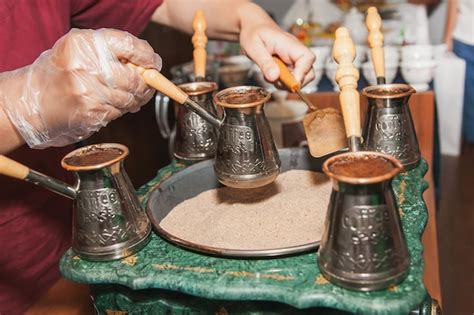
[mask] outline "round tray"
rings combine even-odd
[[[157,234],[174,244],[195,251],[208,254],[220,256],[241,257],[267,257],[282,256],[314,250],[319,246],[319,241],[296,246],[279,248],[256,250],[250,250],[232,249],[212,247],[191,242],[178,237],[163,229],[160,225],[160,223],[174,207],[185,200],[192,198],[204,191],[222,187],[215,176],[213,168],[214,160],[208,160],[197,163],[181,171],[176,173],[169,178],[165,180],[156,188],[151,192],[147,205],[147,213]],[[290,149],[280,149],[279,153],[281,161],[281,171],[283,172],[294,169],[315,171],[321,172],[323,162],[330,156],[318,159],[312,158],[309,154],[307,149],[301,148],[294,148]]]

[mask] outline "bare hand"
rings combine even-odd
[[[248,3],[245,10],[240,11],[241,19],[241,25],[240,42],[242,49],[249,57],[255,61],[262,71],[266,79],[271,82],[277,82],[279,75],[279,70],[278,65],[272,60],[272,55],[277,55],[291,68],[296,79],[304,85],[314,79],[314,72],[312,67],[315,60],[315,55],[295,37],[279,28],[266,14],[261,8],[252,3]]]

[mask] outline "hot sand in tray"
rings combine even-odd
[[[323,174],[305,170],[292,170],[281,174],[274,183],[260,188],[247,190],[224,187],[203,192],[198,195],[179,204],[160,222],[160,227],[174,236],[192,243],[211,247],[238,250],[254,250],[277,249],[303,245],[320,241],[331,191],[331,184],[328,178]]]

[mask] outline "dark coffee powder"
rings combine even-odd
[[[402,88],[398,88],[382,89],[383,88],[378,89],[374,89],[369,91],[369,94],[376,96],[394,96],[408,92],[411,89],[403,87]]]
[[[221,96],[219,100],[222,102],[229,104],[237,105],[238,104],[247,104],[257,102],[263,100],[266,96],[264,93],[257,90],[252,90],[254,91],[249,90],[251,91],[242,91],[241,93],[237,92],[231,93],[224,95]]]
[[[64,162],[69,165],[78,167],[81,166],[90,166],[105,163],[114,159],[120,156],[123,152],[122,150],[115,148],[107,148],[96,146],[91,146],[91,147],[65,159]]]
[[[354,178],[367,178],[381,176],[386,174],[390,172],[395,169],[394,164],[389,160],[379,156],[372,155],[364,155],[362,156],[348,156],[342,157],[338,159],[329,166],[329,170],[333,173],[340,176],[344,176]]]

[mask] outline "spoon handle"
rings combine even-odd
[[[7,157],[3,155],[0,155],[0,174],[14,178],[27,181],[36,185],[50,190],[61,195],[72,199],[76,199],[76,190],[72,187],[65,183],[56,179],[35,171],[22,164]]]
[[[368,40],[369,46],[371,50],[371,54],[372,60],[376,75],[378,84],[385,84],[385,71],[384,52],[383,45],[384,37],[381,31],[382,21],[380,15],[375,7],[370,7],[367,12],[366,25],[368,29],[369,33]]]
[[[279,57],[273,56],[273,60],[277,63],[280,72],[279,79],[290,91],[294,93],[301,88],[301,84],[297,81],[286,65]]]
[[[208,40],[205,33],[207,25],[203,11],[199,8],[195,13],[193,21],[193,26],[194,34],[192,37],[192,41],[194,49],[193,53],[194,65],[194,72],[196,81],[204,80],[205,76],[206,64],[206,45]]]
[[[299,95],[299,96],[306,104],[312,111],[317,109],[311,102],[305,94],[301,92],[301,84],[296,79],[290,71],[284,62],[278,57],[274,56],[273,58],[279,67],[280,72],[279,79],[290,91]]]
[[[7,157],[3,155],[0,155],[0,174],[19,179],[24,180],[28,175],[29,171],[30,171],[28,167]]]
[[[147,84],[163,94],[167,95],[169,97],[175,101],[180,104],[186,103],[188,96],[185,92],[164,76],[160,72],[155,69],[145,69],[130,63],[128,63],[129,66],[136,69],[142,76],[144,80]]]
[[[359,71],[354,67],[353,63],[355,56],[355,47],[347,29],[343,27],[336,29],[336,37],[333,48],[333,57],[338,64],[336,75],[336,79],[341,91],[339,97],[343,115],[346,133],[349,143],[349,147],[351,151],[357,151],[360,149],[361,139],[360,112],[360,101],[359,94],[357,90],[357,82],[359,78]]]

